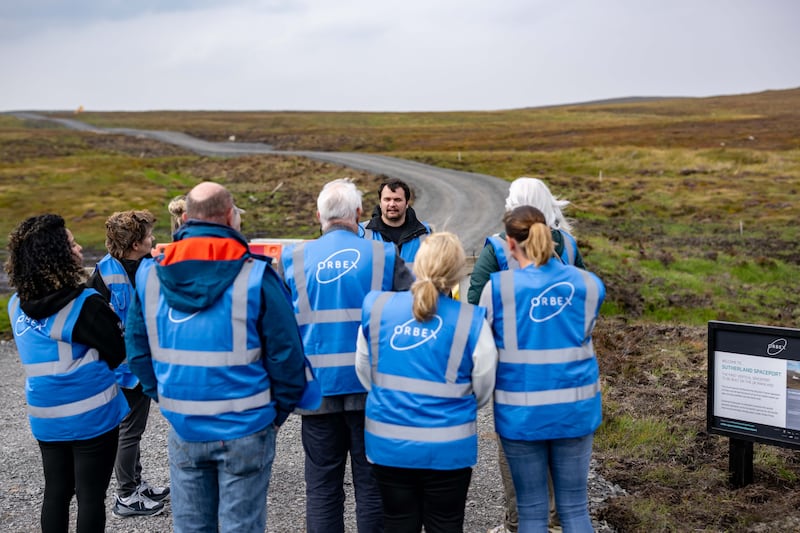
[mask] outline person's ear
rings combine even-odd
[[[362,214],[362,210],[360,207],[356,209],[356,221],[357,223],[360,219]]]

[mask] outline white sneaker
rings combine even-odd
[[[130,497],[120,498],[117,494],[112,510],[113,515],[120,518],[135,516],[150,516],[160,514],[164,509],[164,503],[151,500],[138,492],[134,492]]]
[[[168,498],[170,494],[170,487],[153,487],[143,480],[137,488],[136,492],[155,502],[160,502]]]

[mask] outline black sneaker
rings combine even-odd
[[[130,497],[120,498],[117,494],[112,510],[113,515],[120,518],[135,516],[150,516],[160,514],[164,509],[164,503],[154,501],[144,496],[138,492],[134,492]]]
[[[136,492],[155,502],[160,502],[168,498],[170,493],[170,487],[155,487],[151,486],[145,481],[141,481],[140,485],[137,487]]]

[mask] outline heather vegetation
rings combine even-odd
[[[627,490],[629,495],[611,501],[602,516],[620,531],[775,531],[799,529],[800,463],[794,450],[756,444],[755,483],[739,490],[728,485],[728,439],[706,433],[707,320],[721,320],[798,328],[800,320],[795,284],[800,277],[800,238],[796,215],[800,207],[800,93],[799,89],[728,97],[627,102],[468,113],[161,112],[141,113],[85,113],[76,118],[101,126],[182,131],[208,139],[268,143],[281,150],[367,151],[509,179],[524,175],[544,178],[555,193],[573,201],[570,211],[587,266],[607,282],[608,294],[595,340],[604,386],[604,423],[597,435],[595,451],[601,473]],[[111,211],[135,207],[160,213],[157,238],[168,240],[167,199],[204,179],[218,179],[229,185],[246,211],[244,232],[251,236],[314,237],[314,199],[323,181],[350,175],[370,189],[373,175],[297,157],[251,156],[226,159],[202,157],[146,139],[76,132],[0,115],[0,239],[4,249],[8,230],[24,216],[45,211],[61,212],[83,246],[99,255],[103,247],[103,220]]]

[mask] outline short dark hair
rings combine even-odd
[[[383,176],[384,179],[380,185],[378,191],[378,196],[379,202],[382,195],[382,191],[386,186],[394,193],[398,188],[402,188],[405,194],[405,198],[407,203],[411,201],[413,197],[412,191],[407,183],[401,180],[396,178],[390,178]]]

